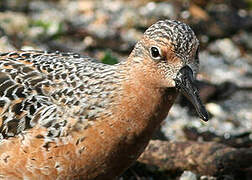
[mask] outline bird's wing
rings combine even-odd
[[[64,109],[64,105],[68,103],[74,103],[77,99],[71,96],[75,80],[71,82],[67,86],[66,78],[70,76],[70,71],[73,71],[75,67],[71,67],[71,64],[64,64],[64,58],[71,56],[71,58],[78,58],[77,55],[71,54],[59,54],[55,53],[53,54],[42,52],[25,52],[21,51],[19,52],[15,52],[0,54],[0,132],[1,138],[8,138],[16,135],[39,124],[44,127],[53,129],[54,130],[48,131],[49,135],[56,136],[59,131],[52,131],[59,129],[60,126],[64,126],[65,122],[61,121]]]

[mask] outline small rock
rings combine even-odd
[[[252,49],[252,33],[250,33],[243,31],[245,32],[241,32],[238,38],[240,42],[245,44],[247,47],[247,48]]]
[[[232,39],[224,38],[226,39],[221,39],[216,41],[209,46],[210,50],[210,51],[219,53],[223,55],[226,59],[230,60],[234,60],[240,57],[241,55],[239,48],[230,40]]]
[[[13,51],[15,50],[15,48],[9,41],[7,36],[3,36],[1,37],[0,38],[0,52],[4,52]]]
[[[192,173],[194,172],[188,171],[184,171],[180,178],[180,180],[197,180],[196,174]]]
[[[9,11],[10,12],[0,12],[0,16],[1,28],[4,29],[5,33],[8,35],[17,35],[21,37],[25,34],[28,28],[29,22],[29,17],[22,13],[13,12]]]
[[[210,176],[209,176],[203,175],[205,176],[201,176],[200,179],[201,180],[216,180],[218,178]]]
[[[174,19],[176,19],[177,16],[175,8],[171,3],[164,2],[158,3],[153,2],[149,2],[147,5],[140,8],[140,14],[146,17],[146,16],[149,17],[164,17]]]
[[[225,113],[221,106],[215,103],[208,103],[207,105],[206,103],[206,108],[209,112],[215,116],[219,117],[223,117],[225,114]]]

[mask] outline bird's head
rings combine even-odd
[[[138,63],[144,62],[151,65],[159,75],[159,85],[166,88],[170,88],[175,87],[192,102],[201,118],[206,121],[208,120],[208,116],[207,112],[200,99],[197,87],[195,86],[194,81],[198,71],[199,65],[198,50],[199,52],[199,42],[194,33],[192,29],[186,24],[178,21],[172,20],[167,20],[163,21],[159,21],[148,28],[145,32],[143,37],[136,45],[131,55],[132,59]]]

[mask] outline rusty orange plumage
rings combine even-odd
[[[115,65],[105,65],[90,58],[71,53],[27,51],[19,51],[0,54],[0,177],[4,179],[111,179],[117,177],[136,160],[143,151],[155,130],[166,116],[178,93],[178,89],[189,98],[195,106],[201,118],[207,121],[207,114],[198,96],[198,91],[194,86],[193,81],[198,69],[198,40],[189,26],[178,21],[166,20],[156,23],[146,30],[142,39],[138,42],[127,60]]]

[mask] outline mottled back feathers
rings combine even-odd
[[[54,53],[31,51],[15,52],[0,54],[0,132],[1,138],[6,138],[17,135],[25,130],[33,127],[37,125],[48,128],[48,136],[58,136],[63,135],[65,127],[71,127],[75,124],[68,125],[68,118],[76,118],[76,123],[86,121],[88,126],[88,120],[95,119],[104,109],[110,100],[109,96],[114,88],[117,77],[114,66],[105,65],[87,57],[81,57],[77,54],[65,53]],[[111,86],[106,86],[101,84],[111,84]]]

